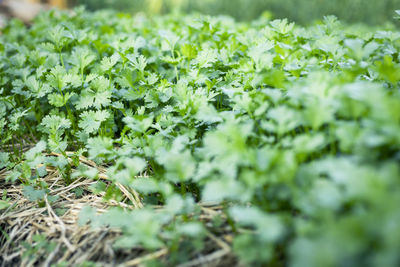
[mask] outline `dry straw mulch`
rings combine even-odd
[[[97,181],[80,178],[67,186],[55,168],[46,167],[48,174],[43,179],[49,185],[50,193],[48,193],[42,206],[25,198],[21,184],[13,183],[8,183],[4,180],[8,172],[4,169],[0,171],[0,197],[5,190],[12,205],[6,209],[0,210],[0,267],[7,266],[50,266],[61,262],[66,266],[78,266],[86,262],[93,262],[100,266],[144,266],[149,260],[156,259],[166,264],[169,252],[166,247],[150,254],[139,248],[128,250],[116,249],[112,246],[114,242],[121,234],[118,229],[104,228],[93,229],[88,226],[79,226],[77,222],[80,211],[83,207],[88,206],[95,208],[100,213],[105,212],[109,207],[117,206],[129,209],[143,208],[139,194],[131,189],[119,184],[119,188],[128,201],[105,201],[102,195],[95,195],[88,188]],[[216,234],[208,233],[204,251],[195,255],[191,255],[191,260],[181,266],[232,266],[238,263],[232,255],[230,243],[231,238],[229,234],[214,235]],[[206,223],[221,213],[221,206],[201,206],[201,217]],[[106,170],[88,159],[81,157],[81,163],[97,168],[99,172],[99,178],[109,183],[105,174]],[[78,188],[83,189],[83,194],[78,197],[75,191]],[[58,196],[57,200],[50,203],[48,196]],[[38,235],[46,238],[42,243]]]

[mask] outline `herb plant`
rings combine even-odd
[[[202,223],[199,216],[199,203],[221,205],[224,219],[233,233],[233,249],[240,262],[249,266],[399,266],[400,230],[398,223],[400,216],[400,65],[399,60],[400,32],[384,30],[373,31],[368,27],[343,25],[334,16],[325,17],[324,22],[304,29],[287,21],[261,18],[251,23],[238,23],[228,17],[168,16],[148,18],[104,11],[92,13],[77,8],[73,13],[54,11],[41,14],[29,28],[15,19],[3,29],[0,38],[0,158],[0,167],[10,170],[7,181],[24,184],[27,198],[41,205],[49,187],[40,180],[46,173],[45,165],[57,168],[68,184],[82,176],[95,180],[98,173],[83,168],[76,159],[83,154],[105,168],[112,183],[136,190],[144,203],[144,208],[130,210],[115,208],[99,216],[90,206],[82,210],[79,223],[120,228],[123,234],[114,246],[122,248],[141,247],[150,251],[164,247],[171,253],[168,264],[174,265],[185,261],[183,250],[198,251],[207,233],[218,233],[219,227]],[[97,193],[108,190],[104,196],[121,201],[118,186],[107,187],[100,183],[92,189]],[[28,152],[21,151],[18,143],[27,138],[38,141]],[[44,156],[44,152],[54,152],[60,156]],[[27,256],[38,248],[28,249]],[[4,197],[2,207],[9,204]],[[181,241],[188,245],[179,247]]]

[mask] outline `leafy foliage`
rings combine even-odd
[[[42,13],[30,28],[12,20],[0,37],[0,106],[1,145],[11,145],[28,134],[42,140],[25,154],[0,152],[0,167],[12,170],[6,180],[24,183],[26,197],[39,203],[47,194],[46,185],[39,181],[47,166],[55,166],[69,183],[81,175],[96,180],[97,170],[84,169],[75,159],[83,154],[105,167],[112,181],[137,190],[145,202],[145,208],[131,211],[116,208],[99,216],[90,208],[83,209],[79,222],[97,227],[106,225],[122,229],[123,236],[115,245],[122,248],[139,247],[150,250],[166,246],[179,255],[176,245],[182,239],[192,241],[186,250],[195,250],[207,231],[217,230],[201,223],[197,202],[211,202],[221,205],[234,235],[233,248],[240,261],[246,265],[295,266],[399,266],[400,231],[398,226],[400,197],[400,65],[399,60],[400,34],[396,31],[373,31],[369,29],[343,25],[333,17],[326,17],[323,23],[305,29],[285,20],[258,19],[251,24],[237,23],[226,17],[166,16],[150,19],[106,12],[90,13],[78,8],[73,14],[56,11]],[[91,188],[95,194],[105,191],[105,197],[121,201],[118,187],[99,182]],[[60,152],[61,157],[44,157],[42,151]],[[151,204],[163,205],[162,211],[156,211]],[[150,177],[137,178],[145,171]],[[76,151],[71,157],[67,150]]]

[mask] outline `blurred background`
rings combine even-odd
[[[335,15],[342,20],[349,22],[360,22],[375,25],[391,21],[394,14],[394,10],[400,8],[400,0],[74,0],[72,4],[81,4],[92,10],[103,8],[113,8],[121,10],[132,10],[130,11],[144,10],[151,13],[162,13],[169,12],[174,9],[177,9],[184,13],[199,12],[206,14],[215,15],[223,14],[232,16],[238,20],[242,20],[246,21],[258,18],[264,11],[270,11],[274,18],[287,18],[302,24],[307,24],[321,18],[325,15]]]
[[[151,15],[156,14],[161,14],[176,11],[187,13],[198,12],[213,15],[228,15],[233,17],[238,20],[245,21],[253,20],[264,14],[270,14],[274,18],[287,18],[300,24],[306,25],[316,20],[322,19],[324,15],[335,15],[343,21],[351,23],[364,23],[372,25],[378,25],[389,21],[393,22],[394,10],[400,8],[400,0],[0,0],[2,6],[8,8],[9,12],[20,13],[25,5],[25,13],[30,13],[32,14],[38,10],[47,9],[55,6],[61,8],[71,8],[78,5],[84,5],[90,10],[96,10],[105,8],[134,13],[137,12],[145,12]],[[26,14],[24,16],[31,20],[32,15]]]

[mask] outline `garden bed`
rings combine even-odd
[[[41,13],[30,26],[12,19],[0,34],[0,265],[89,266],[93,265],[206,266],[282,266],[305,267],[334,266],[399,266],[400,230],[397,226],[400,216],[400,90],[400,32],[390,24],[375,29],[360,25],[345,25],[332,16],[325,17],[324,21],[308,27],[299,27],[285,19],[272,21],[264,16],[250,23],[239,23],[228,17],[207,17],[198,15],[134,16],[109,11],[88,12],[80,7],[72,12],[53,11]]]

